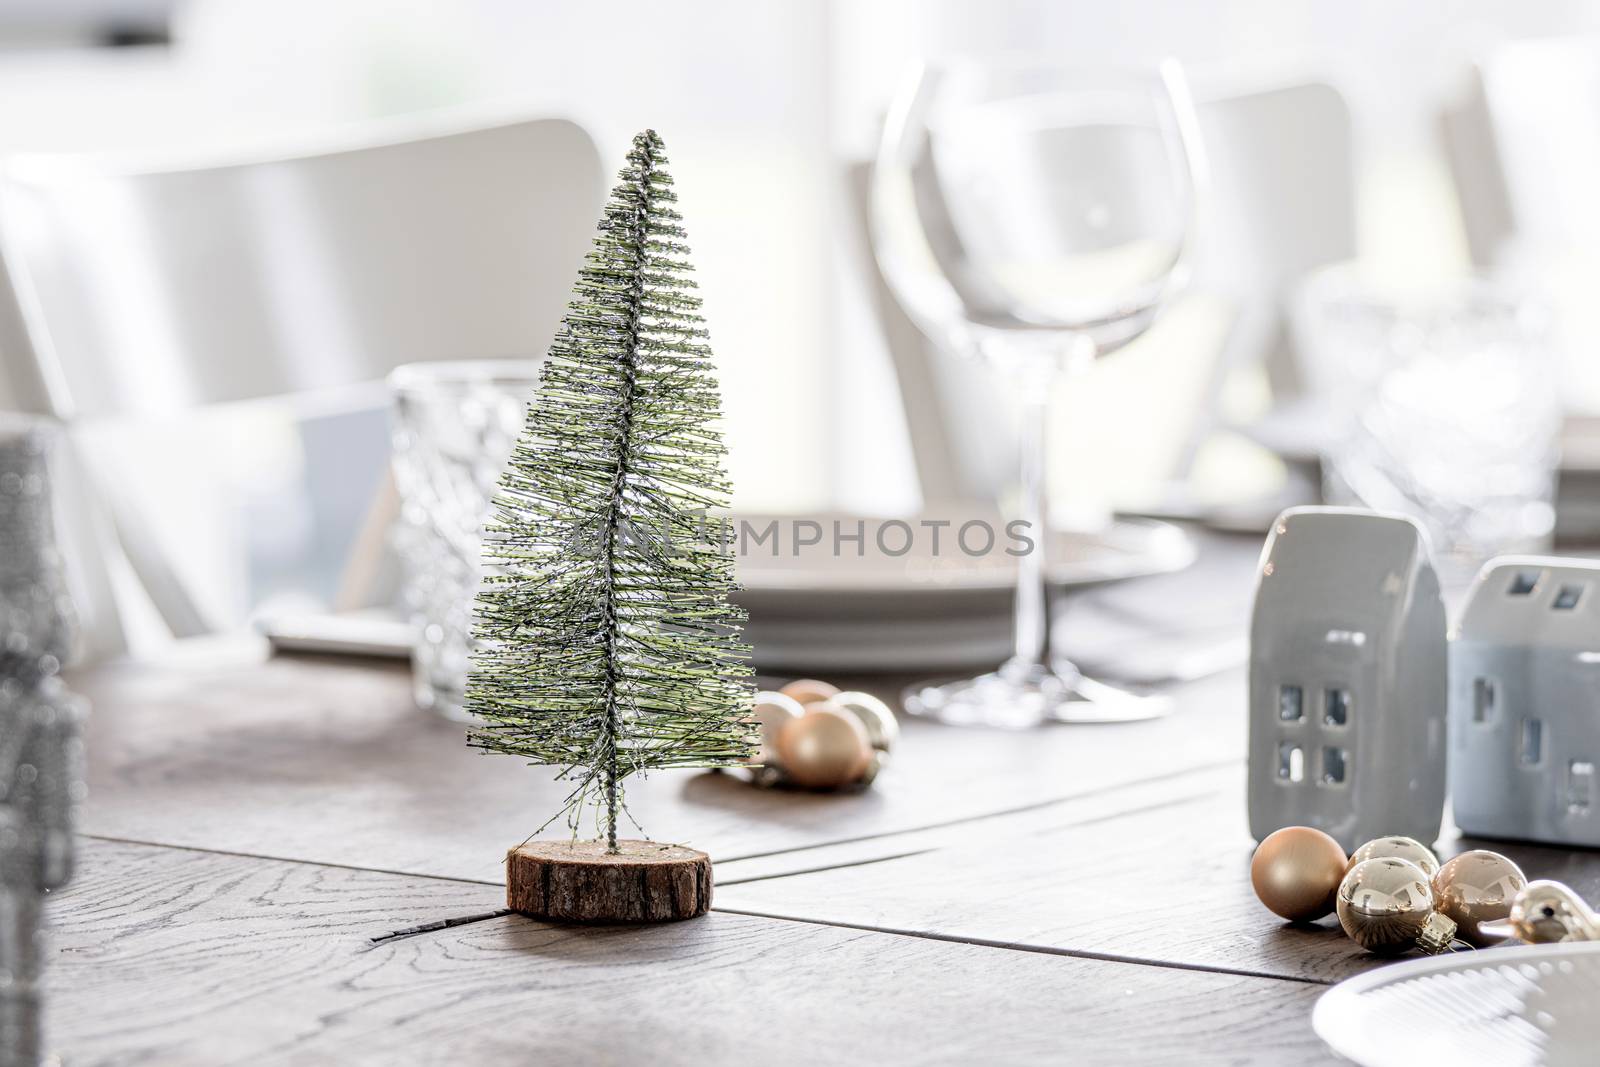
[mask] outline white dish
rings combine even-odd
[[[950,673],[993,667],[1011,654],[1011,606],[1017,558],[1006,553],[1003,522],[988,519],[999,536],[993,550],[979,557],[964,553],[957,542],[961,519],[942,529],[938,553],[920,519],[904,520],[917,531],[910,550],[899,556],[879,549],[876,532],[885,521],[831,515],[810,517],[822,527],[822,541],[793,553],[793,517],[779,518],[778,552],[746,542],[739,556],[740,601],[751,613],[745,636],[752,643],[756,667],[768,671],[914,671]],[[1193,561],[1196,547],[1180,528],[1154,520],[1121,520],[1098,532],[1061,531],[1054,534],[1050,579],[1056,587],[1073,587],[1180,570]],[[862,522],[863,546],[858,556],[854,542],[845,541],[837,554],[832,539],[835,520],[848,535]],[[759,532],[775,517],[742,516],[743,521]],[[901,540],[887,540],[891,552],[898,551],[905,532],[891,529]]]
[[[757,545],[750,536],[739,547],[738,577],[744,588],[737,598],[754,616],[818,618],[927,619],[932,615],[998,616],[1008,614],[1017,561],[1006,549],[1018,543],[1007,539],[1004,521],[985,517],[997,536],[991,551],[971,556],[958,545],[959,528],[971,515],[940,529],[939,551],[923,522],[947,521],[926,516],[902,521],[914,531],[908,551],[898,555],[905,534],[898,528],[885,531],[885,552],[877,537],[881,527],[896,521],[831,515],[803,517],[738,516],[757,533],[776,520],[782,540]],[[1057,531],[1052,537],[1050,579],[1057,587],[1078,586],[1181,570],[1195,559],[1195,545],[1180,528],[1156,520],[1118,520],[1099,532]],[[821,542],[795,549],[792,531],[796,521],[820,524]],[[847,540],[836,547],[832,535],[835,521],[848,536],[862,523],[862,548]],[[975,530],[968,547],[980,547],[984,538]]]
[[[869,673],[896,671],[954,672],[992,667],[1004,660],[1012,651],[1012,623],[1009,615],[922,619],[848,620],[828,625],[814,621],[768,620],[753,614],[743,635],[754,649],[753,664],[765,672],[813,672],[830,671]]]
[[[383,658],[409,658],[413,642],[413,627],[405,621],[388,613],[365,612],[358,614],[303,614],[258,619],[257,628],[268,640],[275,653],[341,655]]]
[[[831,524],[836,518],[854,532],[856,518],[826,515],[805,517],[824,526],[823,542],[792,554],[791,527],[798,517],[742,516],[758,530],[777,520],[785,537],[776,556],[767,545],[740,555],[738,601],[751,611],[745,637],[755,648],[754,662],[762,670],[914,671],[951,672],[991,667],[1011,653],[1011,600],[1016,558],[1004,554],[1004,540],[988,556],[973,558],[956,549],[933,554],[930,537],[920,537],[903,557],[874,551],[878,520],[865,520],[865,552],[833,556]],[[1057,587],[1072,587],[1181,570],[1194,560],[1195,546],[1181,529],[1160,521],[1129,519],[1096,533],[1056,532],[1050,578]],[[268,619],[259,625],[277,651],[403,657],[410,655],[411,627],[395,618],[326,615]],[[943,532],[941,549],[948,549],[960,521]],[[1002,537],[1005,524],[990,519]]]
[[[1318,1000],[1311,1019],[1316,1033],[1338,1053],[1366,1067],[1416,1067],[1420,1064],[1491,1064],[1495,1067],[1593,1067],[1600,1055],[1600,942],[1552,945],[1503,947],[1413,960],[1379,968],[1341,982]]]

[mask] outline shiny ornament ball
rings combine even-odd
[[[803,715],[784,724],[779,735],[779,761],[790,780],[800,786],[816,789],[838,788],[856,781],[869,767],[873,751],[865,729],[856,717],[847,712],[824,703],[810,705]]]
[[[1343,849],[1330,835],[1311,827],[1295,826],[1281,829],[1267,836],[1256,849],[1251,865],[1252,886],[1261,902],[1274,913],[1291,921],[1310,922],[1334,910],[1334,895],[1345,872],[1346,858]]]
[[[803,706],[829,699],[837,695],[840,691],[837,687],[827,682],[814,679],[799,679],[782,686],[779,692],[795,700]]]
[[[1431,880],[1437,909],[1457,924],[1457,936],[1477,946],[1484,946],[1499,939],[1479,929],[1482,923],[1497,923],[1508,918],[1516,895],[1528,884],[1519,866],[1504,856],[1488,850],[1472,850],[1456,856],[1444,863]]]
[[[751,765],[770,768],[780,765],[778,738],[784,723],[803,716],[804,708],[795,699],[780,692],[760,691],[755,694],[752,720],[759,726],[760,744],[757,754],[750,760]]]
[[[1600,919],[1581,897],[1565,884],[1549,880],[1534,880],[1516,895],[1509,914],[1509,926],[1517,938],[1532,944],[1547,944],[1576,941],[1600,941]]]
[[[863,724],[873,748],[879,751],[888,751],[898,737],[899,727],[896,717],[886,703],[869,693],[853,691],[839,693],[829,699],[828,703],[854,714]]]
[[[1438,915],[1429,879],[1420,867],[1410,861],[1395,857],[1380,857],[1362,861],[1349,870],[1338,887],[1336,909],[1341,924],[1347,935],[1368,951],[1377,954],[1397,954],[1420,946],[1436,952],[1447,945],[1454,932],[1454,925],[1448,918]]]
[[[1416,864],[1430,880],[1440,869],[1439,861],[1433,851],[1413,838],[1396,835],[1376,838],[1360,846],[1351,854],[1347,870],[1368,859],[1391,857],[1408,860]]]

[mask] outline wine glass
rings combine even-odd
[[[1049,390],[1058,375],[1079,372],[1143,334],[1186,282],[1193,256],[1196,207],[1204,172],[1194,107],[1180,67],[1170,60],[1154,71],[1097,71],[1050,65],[961,62],[923,67],[910,79],[888,115],[870,193],[874,243],[883,274],[909,314],[935,343],[993,366],[1013,383],[1020,403],[1021,509],[1035,548],[1018,558],[1014,655],[994,673],[943,685],[914,686],[904,695],[907,712],[964,724],[1025,728],[1043,721],[1100,722],[1151,718],[1170,709],[1166,698],[1133,695],[1084,677],[1071,663],[1052,657],[1047,597],[1045,439]]]

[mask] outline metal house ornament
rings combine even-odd
[[[74,618],[56,542],[51,500],[49,458],[56,434],[32,421],[0,420],[0,645],[0,1064],[34,1064],[45,1054],[41,1020],[46,894],[65,885],[73,873],[76,811],[85,791],[81,722],[85,705],[55,678],[74,641]]]
[[[1425,534],[1410,518],[1355,509],[1308,507],[1288,509],[1275,521],[1261,556],[1252,618],[1249,681],[1248,813],[1251,833],[1258,841],[1284,826],[1307,825],[1326,831],[1348,850],[1372,838],[1399,834],[1429,843],[1439,835],[1445,790],[1446,630],[1444,609]]]
[[[19,688],[31,688],[56,674],[71,653],[77,623],[57,540],[52,498],[51,459],[59,434],[48,424],[35,419],[0,415],[0,676]]]
[[[1456,823],[1469,834],[1594,847],[1600,843],[1600,561],[1501,556],[1485,565],[1477,577],[1452,638],[1450,656],[1451,795]]]

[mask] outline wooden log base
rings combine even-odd
[[[609,854],[603,841],[542,841],[530,841],[508,852],[506,862],[507,902],[510,909],[541,920],[588,923],[642,923],[688,919],[707,913],[712,895],[712,864],[707,854],[684,846],[637,840],[619,840],[619,853]]]

